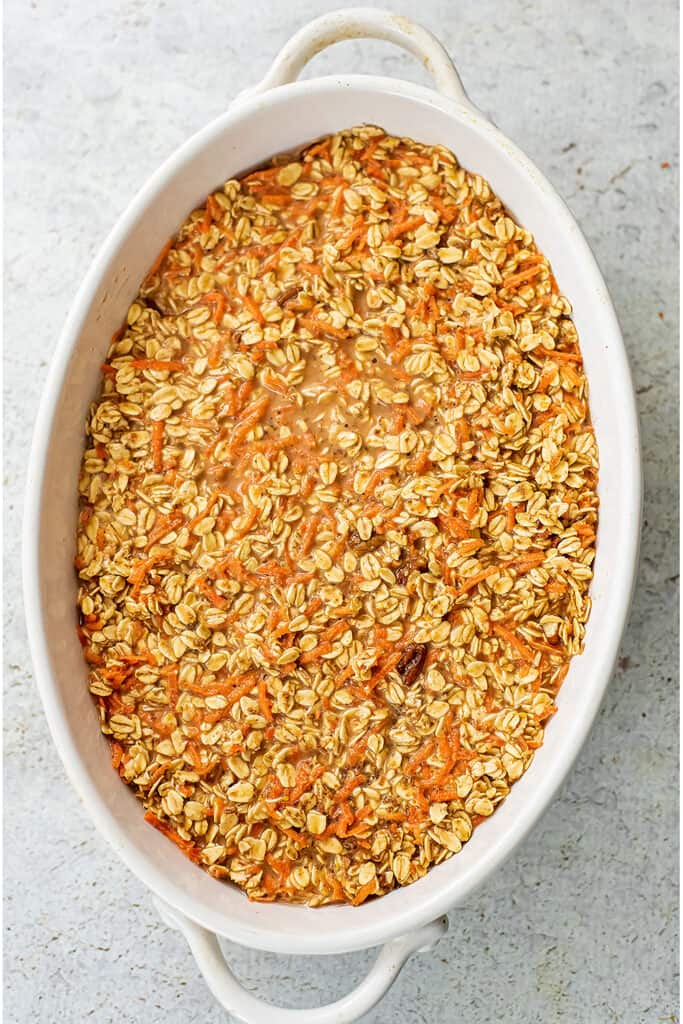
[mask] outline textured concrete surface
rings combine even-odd
[[[646,483],[645,533],[638,591],[619,666],[595,728],[564,790],[533,834],[482,892],[452,913],[450,933],[433,954],[413,959],[386,1000],[366,1020],[375,1024],[430,1022],[652,1024],[676,1020],[675,939],[677,641],[677,417],[677,136],[676,5],[674,0],[574,0],[574,4],[540,0],[396,0],[393,7],[435,29],[456,59],[472,97],[543,169],[569,202],[595,250],[617,305],[635,375],[642,417]],[[19,541],[24,469],[32,424],[50,355],[73,294],[100,242],[140,184],[182,140],[224,109],[229,98],[262,75],[272,55],[298,25],[339,4],[318,0],[250,0],[249,4],[137,0],[8,0],[6,7],[6,449],[5,1022],[216,1024],[226,1018],[213,1002],[182,939],[159,924],[148,894],[94,833],[52,747],[32,679],[19,593]],[[338,996],[364,973],[371,954],[303,961],[230,948],[228,954],[247,987],[290,1006],[311,1006]],[[372,71],[424,80],[416,62],[385,44],[347,43],[317,58],[311,71]]]

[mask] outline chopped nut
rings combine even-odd
[[[397,664],[397,670],[403,678],[406,685],[412,685],[418,678],[422,670],[427,653],[427,644],[409,644]]]

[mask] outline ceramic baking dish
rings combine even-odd
[[[641,497],[638,432],[633,390],[621,335],[610,298],[591,251],[566,206],[534,165],[470,102],[447,54],[434,37],[414,24],[381,10],[349,9],[321,17],[296,34],[280,53],[263,82],[237,98],[228,111],[183,145],[140,191],[107,239],[76,297],[54,357],[35,429],[25,515],[25,608],[37,680],[52,734],[68,773],[96,825],[123,860],[154,893],[164,921],[183,931],[214,994],[238,1019],[250,1022],[349,1022],[368,1010],[387,989],[410,954],[433,944],[448,926],[444,914],[464,899],[498,867],[538,819],[566,775],[591,726],[612,671],[629,606],[637,559]],[[600,519],[592,597],[594,602],[583,654],[573,660],[543,746],[530,768],[495,814],[479,827],[462,851],[413,884],[358,907],[330,906],[314,910],[294,905],[249,903],[238,888],[219,883],[194,865],[144,822],[139,802],[111,769],[108,745],[100,733],[76,630],[76,583],[74,571],[78,479],[87,409],[99,389],[100,363],[154,257],[194,207],[225,180],[330,132],[363,123],[378,124],[391,133],[451,148],[465,167],[485,177],[519,222],[531,230],[573,306],[590,387],[590,401],[600,454]],[[274,1010],[243,989],[228,968],[218,947],[217,935],[257,949],[290,954],[332,954],[385,944],[366,980],[340,1002],[311,1011]],[[295,82],[306,62],[323,48],[342,39],[365,37],[387,39],[418,56],[434,79],[435,89],[376,76],[335,76]]]

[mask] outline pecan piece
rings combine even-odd
[[[422,670],[427,653],[428,648],[428,644],[409,644],[406,648],[397,665],[397,671],[403,678],[406,685],[411,685],[416,681]]]

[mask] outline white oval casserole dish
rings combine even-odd
[[[109,236],[78,293],[56,350],[37,421],[28,473],[24,553],[25,608],[36,677],[53,738],[71,780],[96,825],[124,861],[155,894],[164,920],[185,933],[214,994],[235,1016],[244,1021],[340,1022],[355,1020],[385,992],[410,954],[433,943],[447,927],[443,915],[470,894],[506,857],[538,819],[566,775],[591,726],[612,671],[631,598],[637,560],[641,495],[638,431],[633,390],[621,334],[605,284],[587,244],[566,206],[532,163],[471,104],[445,51],[428,32],[383,10],[348,10],[324,16],[303,29],[287,44],[261,85],[237,98],[229,110],[179,149],[141,190]],[[295,905],[249,903],[238,888],[216,882],[144,822],[139,801],[111,769],[108,742],[101,736],[76,629],[76,583],[74,569],[78,482],[87,408],[99,390],[100,368],[110,340],[158,252],[191,211],[223,181],[326,134],[362,123],[378,124],[391,133],[450,148],[464,167],[483,176],[549,259],[561,290],[571,301],[590,387],[590,403],[600,454],[600,516],[591,613],[583,655],[574,659],[558,699],[558,711],[530,768],[492,818],[480,826],[462,852],[411,885],[358,907],[334,906],[313,910]],[[367,978],[353,993],[333,1005],[309,1011],[273,1010],[242,989],[222,959],[216,935],[259,949],[291,954],[332,954],[387,943]],[[387,38],[421,57],[440,91],[386,78],[356,75],[292,81],[310,57],[340,38]]]

